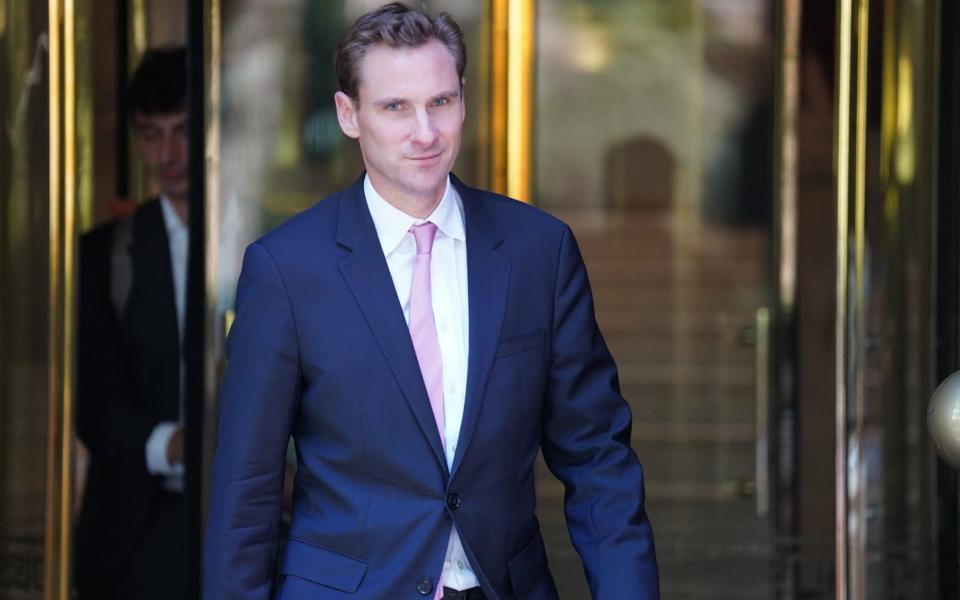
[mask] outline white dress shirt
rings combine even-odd
[[[152,474],[165,476],[164,488],[170,491],[178,492],[183,490],[183,476],[184,468],[182,463],[170,464],[167,459],[167,447],[171,438],[178,429],[182,428],[183,410],[184,365],[182,348],[185,318],[186,283],[187,261],[189,246],[189,229],[179,216],[168,198],[161,196],[160,203],[168,240],[174,290],[174,299],[177,317],[180,353],[180,374],[179,415],[178,422],[161,422],[154,427],[146,443],[146,460],[148,471]]]
[[[462,201],[448,178],[444,195],[433,213],[425,219],[419,219],[405,213],[388,203],[375,189],[367,176],[364,182],[365,197],[405,318],[409,324],[409,300],[417,245],[410,230],[411,226],[429,221],[438,227],[431,254],[431,297],[442,362],[445,426],[445,453],[448,469],[452,466],[458,443],[465,402],[469,332],[466,244]],[[442,585],[459,590],[477,587],[479,583],[466,555],[455,527],[451,531],[441,579]]]

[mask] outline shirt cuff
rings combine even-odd
[[[146,463],[148,472],[154,475],[171,476],[183,474],[183,465],[179,463],[170,464],[167,459],[167,447],[171,438],[181,426],[175,422],[161,422],[154,427],[146,443]]]

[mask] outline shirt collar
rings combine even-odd
[[[171,238],[178,234],[184,234],[188,233],[188,229],[186,225],[181,219],[172,205],[172,202],[164,195],[160,195],[160,203],[162,212],[168,237]]]
[[[373,220],[385,257],[395,250],[409,230],[411,226],[429,221],[435,224],[440,232],[453,239],[465,241],[465,232],[462,201],[448,175],[444,194],[434,211],[425,219],[416,218],[398,209],[385,200],[374,188],[368,174],[364,180],[364,191],[367,205]]]

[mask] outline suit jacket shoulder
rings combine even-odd
[[[509,245],[522,247],[550,245],[558,242],[568,228],[563,221],[540,208],[500,194],[467,186],[454,176],[452,179],[459,192],[464,205],[464,211],[468,221],[475,220],[467,226],[486,232],[493,231],[490,235],[502,235]]]
[[[286,221],[266,233],[254,242],[265,247],[272,254],[283,251],[287,249],[295,251],[304,249],[299,245],[311,240],[330,240],[334,238],[336,221],[340,203],[354,191],[356,184],[348,188],[328,196],[293,216]]]

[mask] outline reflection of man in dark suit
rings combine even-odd
[[[458,153],[465,110],[462,93],[465,52],[461,32],[449,16],[430,17],[395,3],[361,17],[337,49],[336,68],[341,90],[335,97],[341,129],[359,142],[367,172],[352,187],[317,204],[247,248],[237,294],[237,317],[230,334],[206,545],[205,600],[359,598],[556,599],[535,514],[533,464],[539,450],[566,487],[566,518],[595,598],[655,599],[658,584],[652,534],[645,512],[642,470],[630,446],[631,414],[618,389],[616,369],[597,328],[586,273],[572,234],[563,223],[525,204],[466,186],[448,173]],[[298,458],[290,534],[277,569],[279,513],[286,444],[292,433]]]
[[[161,196],[142,204],[130,218],[96,229],[82,238],[80,263],[78,433],[90,452],[90,466],[78,528],[76,579],[81,600],[92,598],[128,599],[183,598],[186,592],[184,549],[186,541],[183,500],[182,359],[181,349],[186,291],[188,169],[187,164],[186,54],[182,47],[148,51],[132,77],[128,91],[129,111],[136,149]]]

